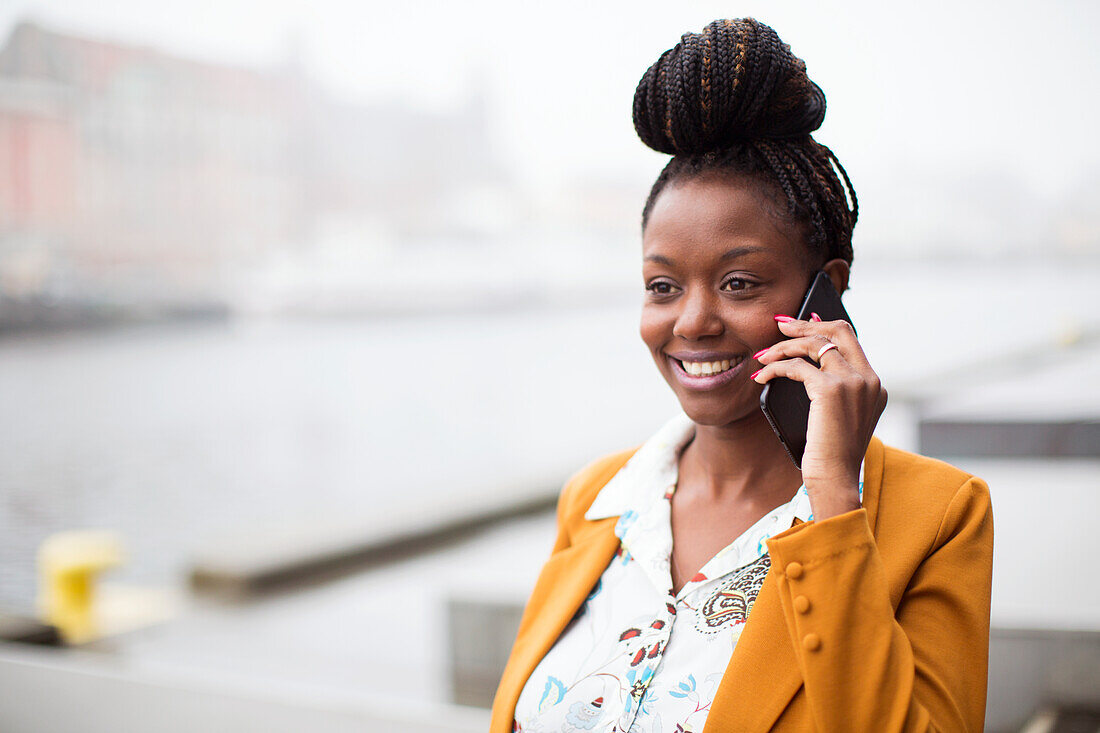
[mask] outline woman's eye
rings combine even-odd
[[[650,283],[646,286],[646,290],[652,293],[662,295],[671,293],[672,289],[672,284],[664,281],[657,281]]]
[[[741,291],[747,289],[751,284],[746,280],[739,278],[731,278],[723,284],[723,289],[730,291]]]

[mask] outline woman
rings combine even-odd
[[[847,288],[857,205],[848,177],[832,153],[809,137],[824,119],[824,95],[771,28],[751,19],[712,22],[701,34],[687,34],[646,72],[635,94],[634,123],[643,143],[674,156],[656,181],[643,211],[643,274],[646,290],[640,334],[684,410],[642,446],[596,460],[567,481],[558,504],[558,539],[531,596],[494,704],[492,731],[554,731],[980,731],[984,720],[992,550],[992,516],[986,484],[947,464],[888,447],[872,436],[887,395],[847,323],[792,319],[815,272],[824,271],[840,293]],[[800,381],[811,399],[806,449],[799,471],[758,408],[762,386],[779,376]]]

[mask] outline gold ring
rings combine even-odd
[[[829,350],[837,348],[836,343],[829,342],[822,347],[817,353],[816,361],[820,364],[823,354],[829,351]]]

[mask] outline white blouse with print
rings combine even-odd
[[[587,732],[598,733],[679,733],[701,731],[714,696],[770,564],[765,540],[791,527],[796,518],[809,522],[813,517],[805,485],[787,503],[771,511],[713,557],[677,594],[672,594],[670,501],[677,484],[679,454],[694,435],[695,424],[681,412],[640,447],[623,468],[605,485],[585,515],[589,520],[620,516],[615,532],[620,539],[620,548],[573,619],[527,681],[516,706],[514,730],[529,733]],[[862,470],[859,488],[862,499]]]

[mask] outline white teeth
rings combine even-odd
[[[681,362],[685,371],[694,376],[708,376],[720,373],[725,371],[739,363],[739,360],[722,360],[713,362]]]

